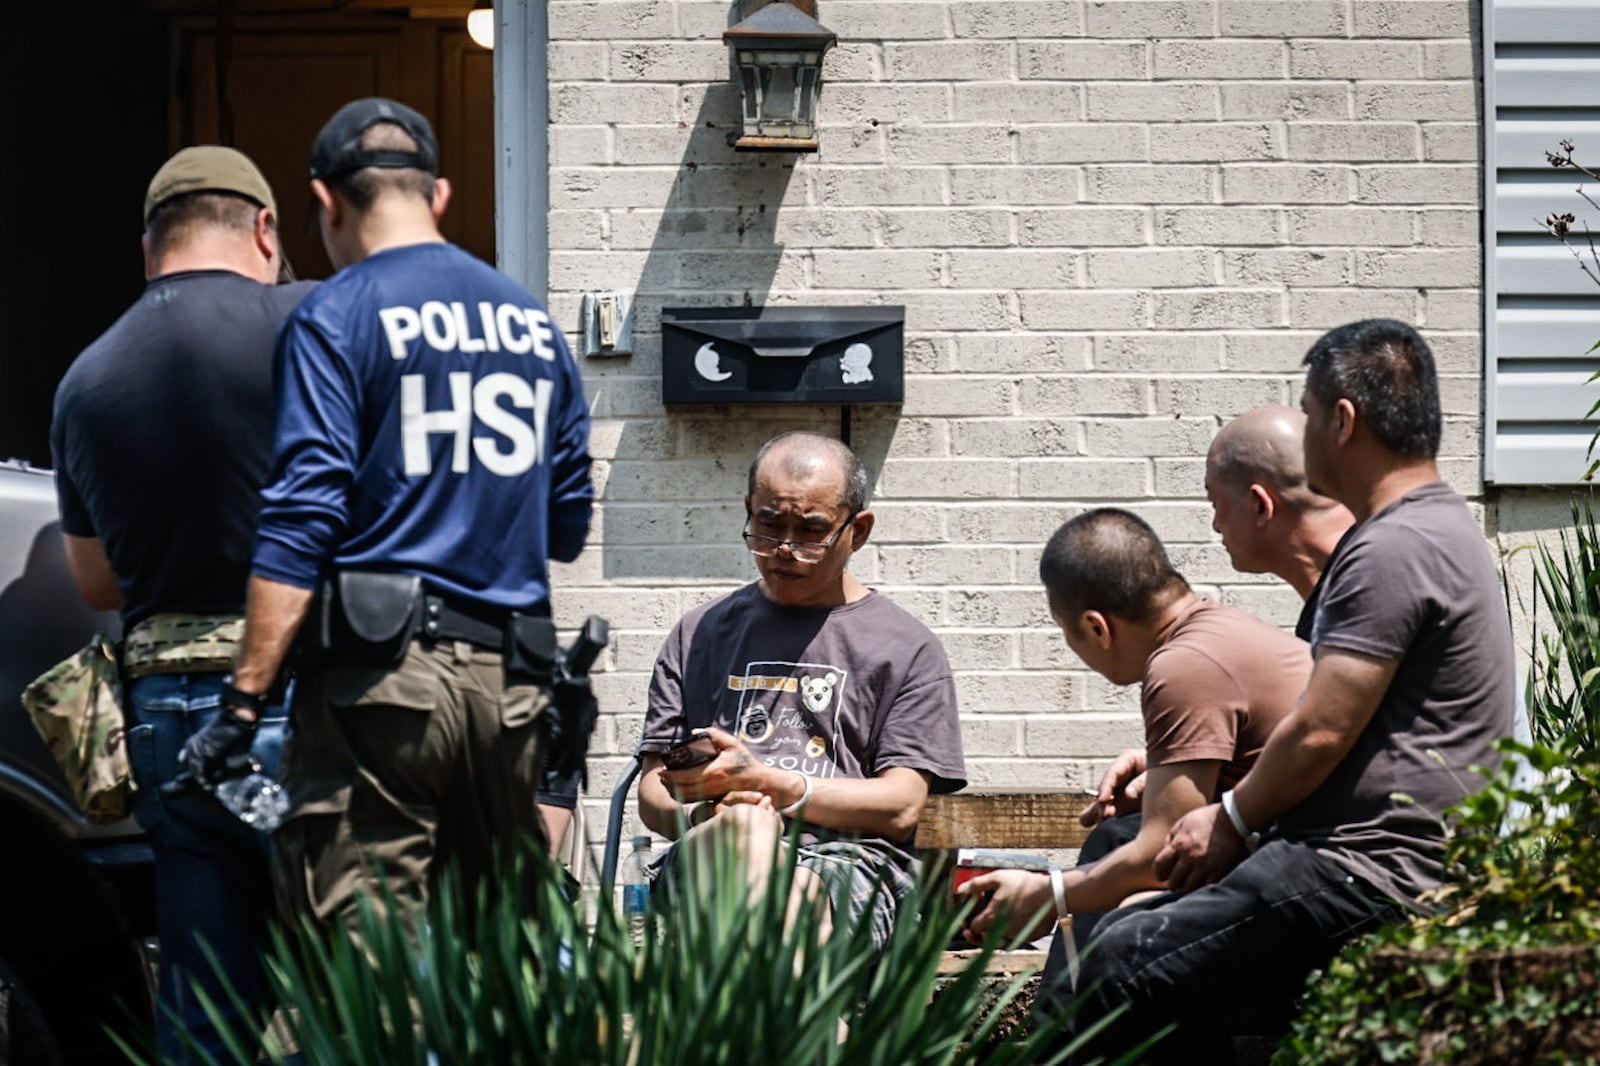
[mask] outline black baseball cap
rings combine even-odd
[[[368,167],[419,169],[436,176],[438,171],[438,146],[431,126],[426,118],[410,107],[386,98],[372,97],[358,100],[345,105],[327,122],[315,139],[311,153],[310,176],[315,179],[328,180]],[[391,123],[404,129],[418,145],[418,151],[361,149],[360,143],[367,130],[377,123]]]

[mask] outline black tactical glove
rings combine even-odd
[[[178,754],[179,771],[208,788],[229,777],[230,759],[237,766],[237,756],[248,755],[259,722],[239,717],[234,708],[224,705],[212,721],[189,737]]]

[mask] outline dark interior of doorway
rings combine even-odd
[[[231,143],[256,158],[275,189],[285,247],[301,277],[325,277],[329,268],[308,215],[305,162],[314,133],[339,104],[361,95],[388,95],[405,101],[432,118],[441,146],[441,167],[455,189],[444,222],[445,236],[482,258],[494,260],[492,58],[467,39],[464,18],[472,0],[441,0],[421,14],[395,0],[86,0],[68,9],[51,2],[11,5],[0,38],[0,310],[0,458],[50,466],[48,433],[54,389],[73,358],[135,300],[143,287],[139,210],[149,178],[174,149],[192,143]]]

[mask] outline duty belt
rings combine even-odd
[[[510,612],[455,600],[428,591],[423,598],[423,611],[417,635],[430,640],[461,640],[489,650],[502,651]]]
[[[453,598],[436,592],[424,590],[417,636],[425,640],[457,640],[502,653],[508,674],[546,684],[554,680],[557,650],[554,625],[548,617],[524,614]]]

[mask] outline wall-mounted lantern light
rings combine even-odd
[[[733,147],[740,150],[806,152],[818,150],[816,119],[824,53],[836,43],[836,35],[793,3],[774,0],[722,34],[737,67],[743,105],[743,128]]]

